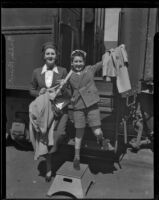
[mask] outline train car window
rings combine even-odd
[[[20,34],[6,35],[6,88],[9,89],[17,89],[28,90],[30,86],[30,83],[33,70],[38,67],[42,67],[43,63],[43,61],[41,49],[42,44],[46,41],[49,41],[51,37],[51,34],[35,34],[29,33],[31,34]]]

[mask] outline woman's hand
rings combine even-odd
[[[45,88],[41,88],[40,93],[39,91],[39,96],[45,93],[46,93],[47,89]]]
[[[55,90],[54,92],[49,92],[49,96],[51,100],[54,100],[56,96]]]

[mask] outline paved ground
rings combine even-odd
[[[126,199],[130,198],[145,199],[153,198],[154,185],[153,176],[153,152],[149,149],[143,149],[137,153],[133,153],[128,150],[127,154],[126,154],[121,162],[122,169],[120,169],[116,163],[113,167],[111,164],[102,161],[92,160],[89,162],[89,166],[92,173],[95,179],[95,184],[92,185],[88,191],[86,198],[117,198]],[[44,178],[45,172],[45,161],[42,157],[40,160],[36,161],[33,160],[33,151],[23,151],[25,150],[14,148],[16,147],[11,145],[6,147],[6,192],[7,198],[40,198],[42,199],[47,198],[46,194],[52,182],[46,183]],[[54,169],[54,174],[56,171],[62,164],[64,160],[58,153],[53,161]]]

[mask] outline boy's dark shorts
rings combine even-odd
[[[99,126],[101,125],[100,112],[99,107],[98,109],[98,104],[97,106],[96,104],[88,108],[77,110],[75,110],[73,114],[74,120],[75,128],[85,128],[86,126],[86,124],[87,122],[90,127]]]

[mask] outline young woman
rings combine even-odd
[[[57,57],[57,54],[55,46],[50,42],[46,42],[43,46],[42,50],[45,63],[42,67],[38,68],[36,68],[33,72],[30,91],[30,94],[35,97],[38,97],[43,94],[47,91],[47,89],[54,87],[59,81],[60,80],[65,78],[67,74],[67,73],[66,69],[61,67],[57,66],[55,62]],[[47,165],[46,181],[50,181],[51,179],[52,174],[51,169],[51,159],[52,155],[51,154],[57,151],[57,149],[60,139],[65,135],[65,131],[66,125],[68,118],[67,110],[67,106],[63,109],[63,114],[59,117],[56,118],[56,130],[54,130],[54,133],[52,137],[54,137],[54,145],[49,145],[49,138],[45,145],[47,145],[47,154],[45,151],[44,153],[46,157],[46,167]],[[69,97],[69,92],[66,87],[64,91],[63,89],[59,94],[58,97],[61,98],[66,97],[64,98]],[[42,149],[37,150],[40,151],[40,155],[42,155]],[[52,93],[52,98],[54,98],[54,93]]]
[[[98,103],[100,99],[99,96],[98,91],[95,85],[94,78],[95,72],[101,68],[102,68],[102,61],[95,64],[95,65],[90,66],[85,66],[86,56],[86,52],[85,52],[81,50],[74,50],[71,55],[71,59],[72,67],[74,71],[71,76],[69,82],[72,88],[73,92],[72,101],[74,112],[74,122],[76,130],[75,143],[75,153],[73,165],[75,169],[79,170],[80,168],[80,151],[81,143],[86,125],[86,121],[88,123],[96,137],[97,137],[97,141],[102,145],[104,140],[103,135],[101,128],[100,112],[98,107]],[[114,149],[109,142],[106,145],[108,146],[108,150],[114,150]]]

